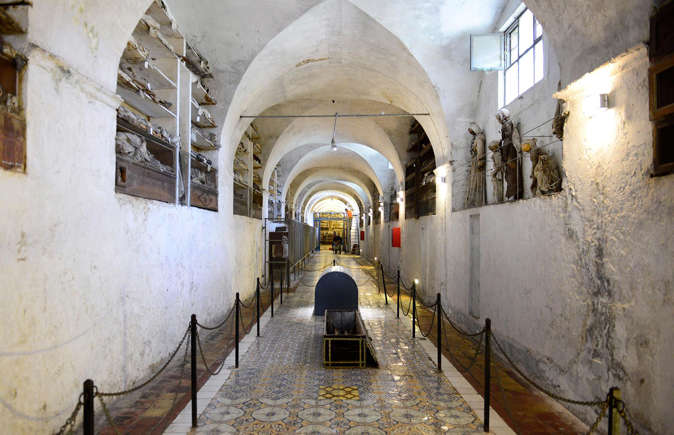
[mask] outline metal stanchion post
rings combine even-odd
[[[397,304],[396,317],[399,318],[400,310],[400,272],[398,269],[397,274]]]
[[[86,379],[83,384],[83,431],[84,435],[94,435],[94,399],[95,395],[94,390],[94,382],[90,379]]]
[[[286,294],[289,290],[290,286],[290,265],[288,260],[286,260],[286,268],[287,272],[286,277]]]
[[[333,259],[333,266],[336,266],[336,261],[337,260]]]
[[[441,294],[437,293],[436,307],[437,327],[437,363],[438,371],[442,372],[442,341],[441,336],[442,331],[441,327],[442,323],[441,310]]]
[[[235,306],[235,368],[239,368],[239,338],[240,330],[239,332],[240,314],[240,301],[239,294],[237,291],[236,295]]]
[[[385,295],[385,304],[388,305],[387,291],[386,287],[385,278],[383,267],[383,265],[380,261],[380,266],[382,281],[384,291]]]
[[[282,305],[283,301],[283,295],[284,277],[284,270],[282,269],[280,273],[280,305]]]
[[[197,427],[197,350],[197,319],[195,314],[191,314],[190,330],[191,329],[190,335],[191,355],[191,395],[192,427]]]
[[[484,432],[489,432],[490,401],[491,367],[491,348],[490,344],[491,332],[491,321],[488,317],[485,321],[485,354],[484,383]]]
[[[413,283],[412,288],[412,319],[412,338],[415,338],[416,334],[415,327],[416,329],[416,283]]]
[[[273,265],[270,271],[270,287],[271,299],[270,303],[271,315],[272,319],[274,316],[274,280]]]
[[[260,286],[259,277],[257,278],[256,291],[256,305],[257,327],[257,337],[261,336],[260,335]]]

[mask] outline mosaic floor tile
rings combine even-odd
[[[321,386],[319,390],[319,399],[348,400],[360,400],[358,389],[358,387],[352,386],[334,385],[332,386]]]
[[[200,416],[198,433],[285,433],[401,434],[446,432],[471,433],[479,431],[481,422],[444,376],[436,371],[433,364],[417,343],[411,339],[409,328],[386,307],[373,282],[363,270],[350,269],[359,286],[359,304],[380,364],[380,368],[352,368],[330,369],[323,367],[321,349],[323,318],[312,316],[313,300],[313,285],[320,274],[307,274],[295,292],[284,297],[284,304],[277,307],[275,314],[249,351],[240,358],[240,369],[234,369],[225,383]],[[332,254],[324,252],[313,258],[317,265],[332,263]],[[344,256],[340,261],[348,264],[349,258]]]

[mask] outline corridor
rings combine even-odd
[[[385,306],[383,295],[377,293],[376,283],[364,269],[357,268],[355,257],[340,256],[337,261],[351,272],[359,288],[359,307],[373,342],[380,367],[361,369],[327,369],[322,366],[321,343],[324,328],[323,317],[312,316],[314,286],[324,267],[332,265],[333,253],[322,251],[313,258],[295,292],[285,297],[284,302],[241,358],[239,369],[233,369],[199,417],[199,426],[193,433],[314,433],[381,434],[385,433],[416,434],[445,432],[454,433],[482,433],[481,419],[442,373],[438,373],[435,364],[419,344],[424,338],[411,339],[409,319],[396,319],[394,311]],[[189,423],[180,424],[181,418],[190,414],[188,408],[165,433],[189,433]],[[493,433],[513,433],[495,421]],[[332,392],[334,397],[326,398]]]

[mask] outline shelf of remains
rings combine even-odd
[[[379,367],[372,343],[358,308],[358,288],[354,279],[344,267],[335,266],[326,270],[319,279],[315,287],[315,298],[314,315],[324,315],[324,333],[322,343],[323,364],[327,367]]]

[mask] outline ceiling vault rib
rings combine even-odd
[[[430,113],[394,113],[386,114],[388,113],[370,114],[341,114],[315,114],[293,115],[241,115],[240,119],[271,119],[304,118],[362,118],[385,117],[407,117],[430,116]]]

